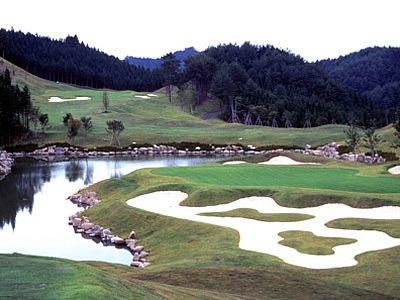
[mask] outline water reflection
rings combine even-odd
[[[74,159],[69,161],[47,162],[33,160],[18,160],[11,173],[0,182],[0,253],[11,253],[15,252],[32,255],[49,256],[78,260],[95,260],[116,263],[129,264],[132,258],[129,251],[118,251],[113,247],[103,247],[103,243],[80,235],[75,233],[72,227],[68,225],[68,216],[83,210],[65,199],[80,188],[109,178],[122,176],[138,169],[171,166],[185,166],[202,164],[219,158],[201,157],[145,157],[135,158],[111,157],[113,158],[81,159]]]
[[[11,174],[10,174],[0,181],[0,228],[3,228],[6,224],[10,224],[14,230],[16,224],[15,223],[17,212],[26,210],[32,212],[34,198],[34,194],[41,191],[43,184],[50,181],[51,177],[51,168],[47,163],[32,160],[28,161],[21,161],[14,166]]]

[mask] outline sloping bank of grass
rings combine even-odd
[[[143,169],[120,178],[116,178],[99,183],[90,187],[101,195],[102,202],[85,213],[92,221],[105,227],[112,226],[115,234],[126,237],[132,229],[138,234],[138,242],[144,245],[151,254],[149,258],[154,264],[145,270],[129,269],[122,266],[91,262],[87,264],[96,268],[122,277],[128,280],[138,279],[181,287],[192,288],[243,296],[247,298],[328,298],[332,297],[353,298],[387,298],[400,297],[399,281],[400,263],[400,247],[381,251],[366,253],[357,257],[359,263],[356,267],[326,270],[310,270],[285,264],[279,259],[268,255],[239,249],[238,245],[239,237],[236,231],[227,228],[173,218],[151,213],[130,207],[126,204],[127,200],[148,192],[164,190],[180,190],[188,193],[189,197],[185,201],[186,205],[201,206],[225,203],[247,196],[271,196],[281,205],[299,207],[320,205],[325,203],[340,202],[357,207],[372,207],[384,205],[399,205],[399,193],[385,193],[353,192],[341,189],[331,190],[317,185],[310,187],[240,185],[240,181],[224,185],[190,181],[185,177],[158,175],[165,169]],[[314,166],[309,168],[326,172],[326,169],[351,169],[365,175],[355,177],[368,178],[366,175],[379,179],[385,177],[383,173],[384,166],[365,167],[345,162],[322,160],[327,163],[320,167]],[[193,172],[211,167],[233,172],[242,171],[242,165],[234,169],[214,163],[206,166],[183,168],[176,168],[176,175],[186,169],[193,169]],[[266,156],[260,156],[259,160],[267,160]],[[295,168],[304,171],[304,166]],[[256,176],[248,172],[247,177]],[[274,167],[278,170],[288,168]]]
[[[135,279],[128,280],[116,272],[107,272],[91,266],[83,262],[75,262],[63,259],[28,256],[15,254],[11,255],[0,255],[0,298],[22,299],[20,298],[39,299],[148,299],[164,299],[168,298],[181,299],[217,299],[236,298],[232,295],[227,295],[205,291],[201,291],[145,282]]]

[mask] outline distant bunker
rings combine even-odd
[[[78,96],[73,99],[61,99],[63,98],[53,96],[48,99],[48,102],[54,103],[59,102],[76,101],[81,101],[88,100],[92,99],[90,97],[82,96]]]

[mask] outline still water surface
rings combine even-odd
[[[100,243],[96,243],[91,239],[85,239],[79,234],[75,233],[73,227],[68,225],[68,216],[83,210],[65,199],[70,195],[77,192],[82,187],[110,178],[122,176],[138,169],[151,167],[184,166],[196,165],[220,159],[216,157],[163,157],[117,158],[78,159],[61,162],[47,162],[32,160],[18,160],[11,173],[0,182],[0,253],[17,253],[64,258],[75,260],[94,260],[129,265],[132,259],[131,253],[124,249],[117,249],[112,246],[104,246]]]

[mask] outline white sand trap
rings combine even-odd
[[[134,97],[145,99],[150,99],[150,97],[149,96],[137,95]]]
[[[52,102],[54,103],[59,102],[76,101],[81,101],[88,100],[92,99],[90,97],[80,96],[81,97],[77,97],[73,99],[63,99],[59,97],[50,97],[48,100],[48,102]]]
[[[152,94],[147,94],[147,96],[152,97],[156,97],[158,95]]]
[[[246,250],[264,253],[278,257],[289,264],[312,269],[324,269],[355,266],[358,262],[354,259],[357,255],[370,251],[382,250],[400,245],[400,239],[393,238],[382,232],[370,230],[350,230],[327,228],[324,224],[332,220],[340,218],[400,219],[400,207],[384,207],[368,209],[356,209],[343,204],[328,204],[317,207],[303,208],[289,208],[278,205],[271,197],[253,197],[243,198],[227,204],[203,207],[192,207],[182,206],[178,204],[186,198],[187,194],[177,191],[165,191],[146,194],[127,201],[128,205],[155,213],[173,217],[233,228],[239,232],[240,236],[239,247]],[[281,232],[295,230],[309,231],[318,236],[329,237],[339,237],[357,239],[355,243],[333,247],[335,253],[331,255],[315,255],[303,254],[292,248],[278,244],[282,238],[277,235]],[[256,209],[262,213],[296,213],[313,215],[315,218],[303,221],[293,222],[265,222],[243,218],[199,216],[198,213],[227,211],[238,208],[249,208]]]
[[[259,164],[266,165],[300,165],[307,164],[320,165],[319,163],[315,163],[307,162],[308,163],[300,162],[296,161],[288,157],[284,156],[277,156],[279,157],[274,157],[272,158],[268,161],[264,162],[260,162]]]
[[[400,175],[400,166],[397,166],[393,167],[388,170],[389,172],[390,173],[394,175]]]
[[[247,162],[243,161],[227,161],[229,162],[224,162],[223,165],[231,165],[244,164]]]

